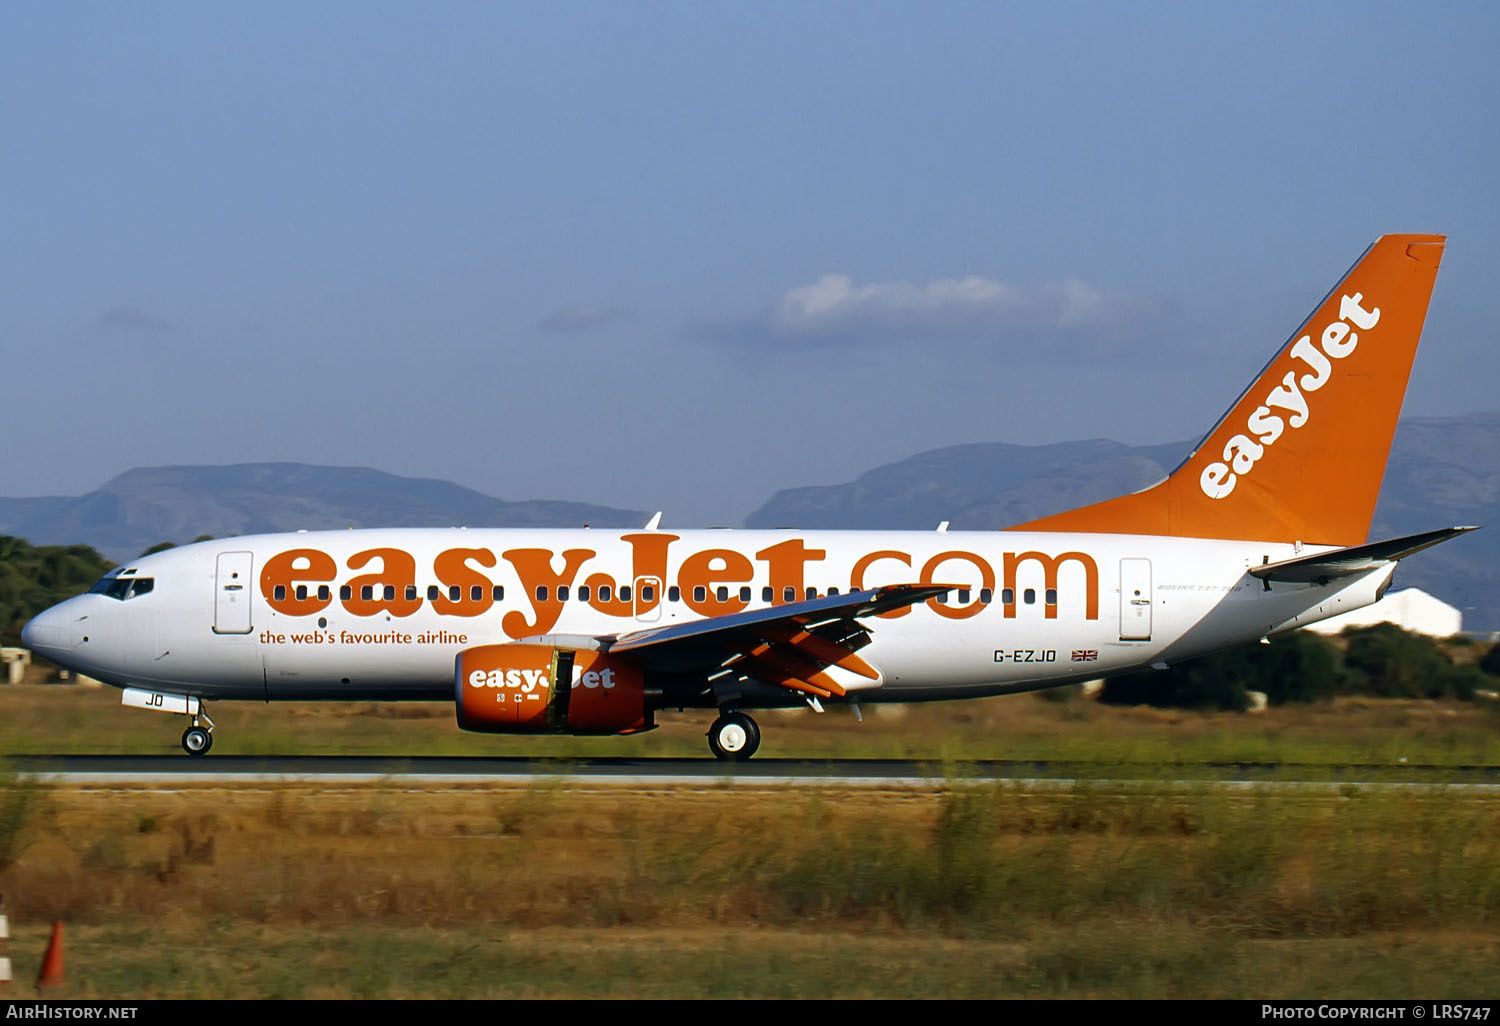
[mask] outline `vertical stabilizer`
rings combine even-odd
[[[1118,533],[1353,545],[1365,542],[1444,244],[1443,235],[1385,235],[1375,241],[1184,462],[1166,480],[1149,489],[1015,526],[1025,530]]]

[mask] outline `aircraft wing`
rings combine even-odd
[[[1403,558],[1477,528],[1470,526],[1457,526],[1300,557],[1249,568],[1248,573],[1267,582],[1306,583],[1325,583],[1336,578],[1357,574]]]
[[[547,635],[523,640],[565,648],[586,649],[616,654],[633,653],[644,665],[673,672],[703,672],[707,679],[740,674],[817,697],[842,696],[859,685],[841,684],[825,671],[834,665],[869,681],[868,687],[878,686],[880,672],[855,653],[870,642],[870,632],[858,619],[913,605],[961,586],[942,584],[896,584],[609,636]]]

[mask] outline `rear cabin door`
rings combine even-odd
[[[251,632],[251,590],[253,553],[246,551],[220,553],[217,558],[214,632],[218,634],[247,634]]]
[[[1152,604],[1151,561],[1144,558],[1128,558],[1120,560],[1120,641],[1150,641],[1152,634]]]

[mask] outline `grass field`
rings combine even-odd
[[[1356,788],[1324,797],[1189,792],[1150,782],[1123,788],[1084,784],[1046,795],[950,779],[916,791],[769,790],[747,787],[588,789],[551,778],[524,785],[414,789],[395,784],[113,789],[35,786],[11,777],[0,782],[0,883],[12,925],[17,997],[27,997],[53,920],[65,923],[66,997],[999,997],[1496,998],[1500,983],[1500,801],[1449,787],[1396,793]],[[1190,758],[1342,759],[1496,765],[1494,713],[1481,706],[1361,702],[1243,715],[1171,714],[1021,696],[852,720],[834,715],[765,716],[766,755],[902,755],[947,762],[960,777],[963,758],[1086,756],[1162,766]],[[215,706],[223,750],[526,753],[538,741],[459,734],[446,709],[230,706]],[[172,751],[181,721],[115,706],[114,692],[30,687],[0,690],[0,736],[10,751]],[[566,754],[698,754],[707,717],[682,717],[653,735],[608,741],[540,740]]]

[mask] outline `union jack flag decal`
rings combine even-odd
[[[1073,650],[1071,656],[1071,660],[1075,662],[1097,661],[1099,651],[1091,649],[1089,650]]]

